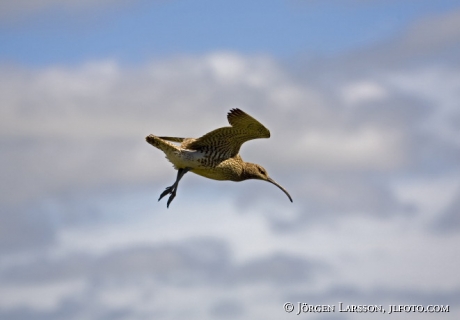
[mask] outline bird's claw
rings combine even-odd
[[[159,201],[165,196],[168,194],[172,194],[174,190],[173,191],[173,186],[169,186],[171,187],[168,187],[163,191],[158,200]]]
[[[158,200],[159,201],[165,196],[168,194],[171,194],[169,198],[168,197],[167,205],[168,209],[169,207],[169,206],[173,199],[175,198],[176,194],[176,189],[174,185],[169,187],[168,187],[163,191]]]
[[[171,194],[169,198],[168,199],[167,204],[167,208],[169,208],[169,206],[173,199],[175,198],[176,194],[176,190],[174,190]]]

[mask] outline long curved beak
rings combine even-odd
[[[287,191],[286,189],[285,189],[280,185],[272,179],[269,176],[266,181],[267,181],[273,184],[279,188],[287,195],[291,202],[293,202],[292,198],[291,197]]]

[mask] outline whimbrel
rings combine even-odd
[[[168,209],[171,202],[175,198],[179,182],[184,175],[189,171],[207,178],[218,180],[242,181],[249,179],[257,179],[267,181],[275,185],[283,191],[292,203],[292,198],[284,188],[268,176],[267,171],[260,165],[243,161],[239,153],[240,148],[243,143],[249,140],[261,138],[270,138],[270,131],[251,116],[239,109],[233,109],[226,115],[231,126],[219,128],[210,132],[199,138],[160,137],[153,135],[146,136],[147,142],[165,153],[167,158],[178,171],[176,181],[161,194],[158,201],[168,194],[170,194],[167,204]],[[179,145],[170,142],[181,143]]]

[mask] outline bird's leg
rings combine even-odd
[[[172,201],[176,195],[178,184],[181,179],[191,168],[187,168],[189,167],[185,168],[182,168],[178,169],[177,177],[175,183],[171,186],[166,188],[160,196],[158,200],[159,201],[165,196],[168,194],[171,194],[167,202],[167,206],[169,209],[169,205]]]

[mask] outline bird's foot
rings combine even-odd
[[[169,206],[173,199],[175,198],[176,194],[176,186],[174,185],[169,187],[168,187],[163,191],[158,200],[159,201],[165,196],[168,194],[171,194],[169,198],[168,197],[167,205],[168,209],[169,207]]]
[[[168,194],[172,194],[175,190],[174,189],[174,185],[169,187],[168,187],[163,191],[158,200],[159,201],[165,196]]]

